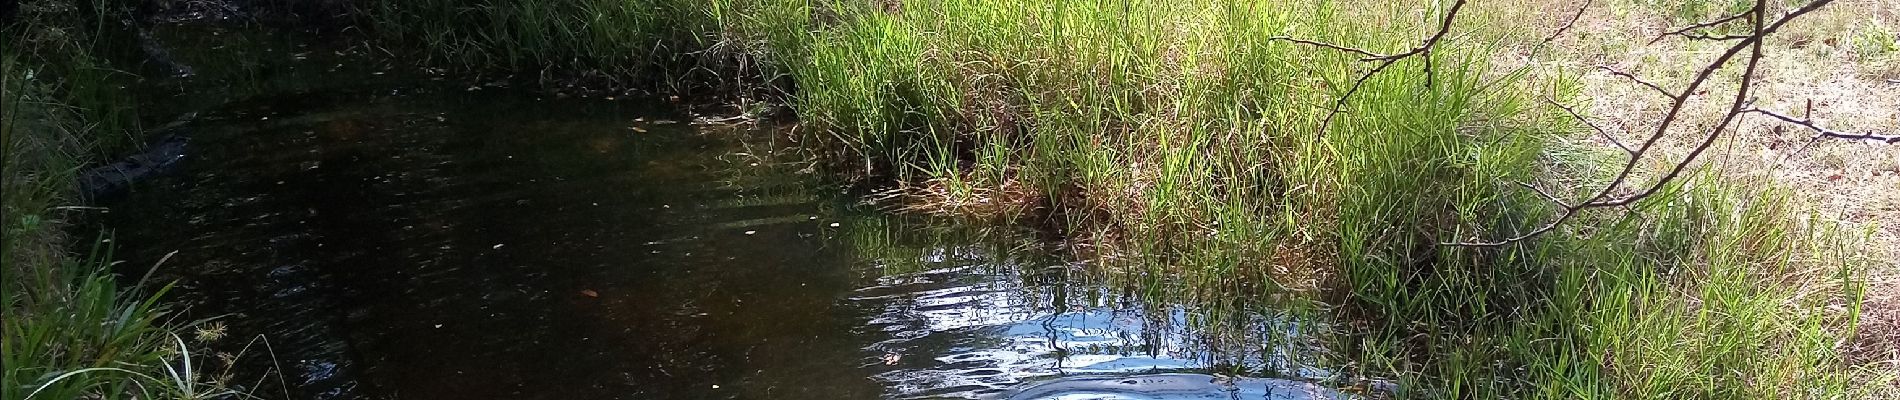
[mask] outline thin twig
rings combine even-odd
[[[1714,35],[1694,33],[1686,33],[1681,35],[1683,37],[1687,39],[1710,41],[1720,41],[1743,40],[1748,39],[1750,36],[1740,35]]]
[[[1457,0],[1446,11],[1436,32],[1424,40],[1420,45],[1402,53],[1392,54],[1384,54],[1336,44],[1282,36],[1269,37],[1268,40],[1285,41],[1359,54],[1365,56],[1358,61],[1365,62],[1378,62],[1378,65],[1358,77],[1347,91],[1336,99],[1333,106],[1321,123],[1315,140],[1323,138],[1336,116],[1342,113],[1347,102],[1373,77],[1400,61],[1423,54],[1427,88],[1431,87],[1434,83],[1430,51],[1450,32],[1456,17],[1468,0]]]
[[[1631,73],[1619,70],[1607,65],[1600,65],[1597,67],[1613,75],[1625,78],[1639,84],[1649,88],[1666,97],[1673,99],[1678,97],[1678,95],[1667,90],[1656,84],[1647,81]]]
[[[1735,21],[1748,16],[1756,10],[1751,9],[1747,11],[1726,17],[1710,21],[1695,24],[1666,32],[1652,39],[1648,44],[1653,44],[1673,35],[1683,35],[1691,31],[1715,26]]]
[[[1538,46],[1540,48],[1552,42],[1573,27],[1585,13],[1592,4],[1594,0],[1586,0],[1578,7],[1573,15],[1558,29],[1542,40]]]
[[[1797,118],[1767,110],[1751,107],[1741,112],[1759,114],[1768,116],[1788,123],[1803,127],[1816,132],[1815,138],[1831,138],[1853,140],[1867,140],[1892,144],[1900,144],[1900,135],[1891,135],[1868,133],[1857,133],[1843,132],[1818,125],[1809,118]]]
[[[1634,153],[1634,150],[1624,144],[1605,129],[1595,124],[1570,107],[1564,105],[1546,96],[1545,100],[1554,106],[1565,111],[1575,119],[1598,132],[1601,136],[1626,153]]]
[[[1548,200],[1561,206],[1567,208],[1571,207],[1568,203],[1538,187],[1524,182],[1516,182],[1521,186],[1535,192]]]
[[[1328,43],[1282,36],[1274,36],[1267,39],[1270,40],[1276,40],[1327,48],[1337,50],[1359,54],[1365,56],[1361,61],[1368,61],[1384,59],[1390,57],[1387,55],[1376,53],[1370,51],[1346,46]]]

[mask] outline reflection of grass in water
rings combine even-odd
[[[881,275],[889,276],[914,274],[943,267],[953,262],[972,261],[977,265],[996,266],[1010,266],[1017,265],[1013,257],[1024,257],[1028,253],[1015,251],[1006,237],[986,235],[976,229],[937,222],[933,224],[914,217],[893,216],[861,211],[843,210],[838,213],[843,216],[835,233],[859,259],[873,262]]]

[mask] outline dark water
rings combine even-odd
[[[143,184],[108,214],[127,264],[140,269],[175,251],[160,271],[180,282],[193,318],[214,318],[231,334],[201,346],[232,351],[257,338],[267,339],[238,357],[242,372],[281,368],[283,373],[244,383],[260,396],[321,399],[652,398],[832,399],[909,397],[1058,398],[1329,398],[1337,394],[1300,381],[1203,375],[1215,371],[1282,371],[1280,375],[1325,376],[1270,347],[1217,345],[1196,331],[1193,310],[1144,302],[1098,282],[1030,232],[885,215],[853,205],[853,197],[814,181],[809,170],[774,153],[787,151],[772,127],[696,125],[684,107],[651,99],[552,99],[537,93],[385,78],[364,72],[331,72],[288,48],[250,54],[323,69],[321,73],[286,73],[303,84],[213,103],[188,93],[176,100],[200,114],[185,126],[192,150],[178,173]]]

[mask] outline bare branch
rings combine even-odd
[[[1739,35],[1714,35],[1694,33],[1687,33],[1680,35],[1686,39],[1710,41],[1720,41],[1743,40],[1747,39],[1751,36]]]
[[[1549,44],[1573,27],[1585,13],[1595,0],[1586,0],[1578,7],[1575,12],[1560,28],[1556,30],[1540,42],[1539,47]]]
[[[1576,216],[1583,208],[1572,206],[1563,207],[1563,212],[1554,220],[1531,231],[1516,236],[1494,241],[1479,241],[1451,242],[1439,243],[1443,246],[1464,247],[1501,247],[1525,241],[1547,233]]]
[[[1267,39],[1270,40],[1276,40],[1327,48],[1342,51],[1359,54],[1366,57],[1360,61],[1367,61],[1383,59],[1390,56],[1361,49],[1328,43],[1295,38],[1284,36],[1274,36]]]
[[[1567,209],[1572,208],[1569,204],[1556,196],[1553,195],[1540,188],[1525,182],[1518,182],[1519,185],[1527,189],[1532,190],[1546,199]]]
[[[1666,97],[1673,99],[1680,96],[1667,90],[1655,84],[1642,79],[1630,73],[1619,70],[1607,65],[1600,65],[1597,67],[1613,75],[1622,77],[1649,88]]]
[[[1695,30],[1712,27],[1742,19],[1751,15],[1755,10],[1751,9],[1734,15],[1706,22],[1691,25],[1666,32],[1652,39],[1649,43],[1653,44],[1662,40],[1670,36],[1679,35],[1684,35]]]
[[[1630,204],[1652,195],[1678,176],[1717,140],[1723,132],[1741,113],[1746,104],[1758,64],[1763,55],[1762,44],[1767,36],[1794,19],[1830,3],[1834,0],[1818,0],[1808,5],[1794,10],[1771,24],[1765,24],[1766,0],[1757,0],[1752,19],[1754,27],[1750,38],[1732,47],[1700,73],[1697,78],[1674,103],[1670,111],[1659,125],[1654,135],[1639,148],[1639,152],[1646,151],[1665,134],[1685,105],[1688,93],[1692,93],[1716,71],[1722,67],[1734,56],[1744,49],[1748,49],[1751,53],[1740,79],[1735,98],[1720,122],[1706,135],[1702,141],[1664,176],[1651,184],[1648,188],[1636,194],[1613,200],[1586,202],[1585,205],[1596,204],[1611,206]],[[1625,181],[1635,167],[1637,159],[1633,158],[1618,177],[1598,195],[1606,194]]]
[[[1892,144],[1900,144],[1900,135],[1889,135],[1869,133],[1858,133],[1844,132],[1820,126],[1807,117],[1797,118],[1758,108],[1751,107],[1741,112],[1759,114],[1767,116],[1792,124],[1803,127],[1816,132],[1815,139],[1824,138],[1831,138],[1853,140],[1867,140]]]

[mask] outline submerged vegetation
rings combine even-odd
[[[1002,216],[1057,227],[1086,256],[1149,296],[1200,305],[1260,304],[1321,310],[1332,315],[1336,349],[1355,375],[1399,378],[1403,396],[1422,398],[1830,398],[1867,396],[1881,372],[1861,369],[1841,355],[1842,343],[1853,338],[1870,254],[1856,250],[1866,233],[1807,213],[1803,200],[1766,181],[1742,181],[1708,170],[1672,182],[1620,212],[1589,213],[1541,238],[1510,246],[1476,248],[1439,245],[1529,231],[1562,211],[1544,197],[1513,182],[1534,182],[1559,198],[1573,198],[1612,178],[1617,152],[1571,138],[1586,127],[1540,101],[1583,102],[1573,76],[1497,63],[1496,54],[1516,51],[1543,34],[1456,29],[1435,52],[1397,63],[1366,81],[1324,129],[1335,101],[1367,67],[1353,53],[1312,48],[1276,37],[1293,37],[1363,49],[1409,49],[1448,12],[1441,7],[1353,2],[1301,4],[1259,1],[830,1],[723,0],[689,5],[663,1],[518,2],[384,2],[376,27],[435,59],[540,73],[573,68],[678,83],[698,78],[741,79],[777,90],[803,123],[801,140],[841,174],[889,182],[900,207],[962,215]],[[1732,14],[1684,7],[1679,14]]]

